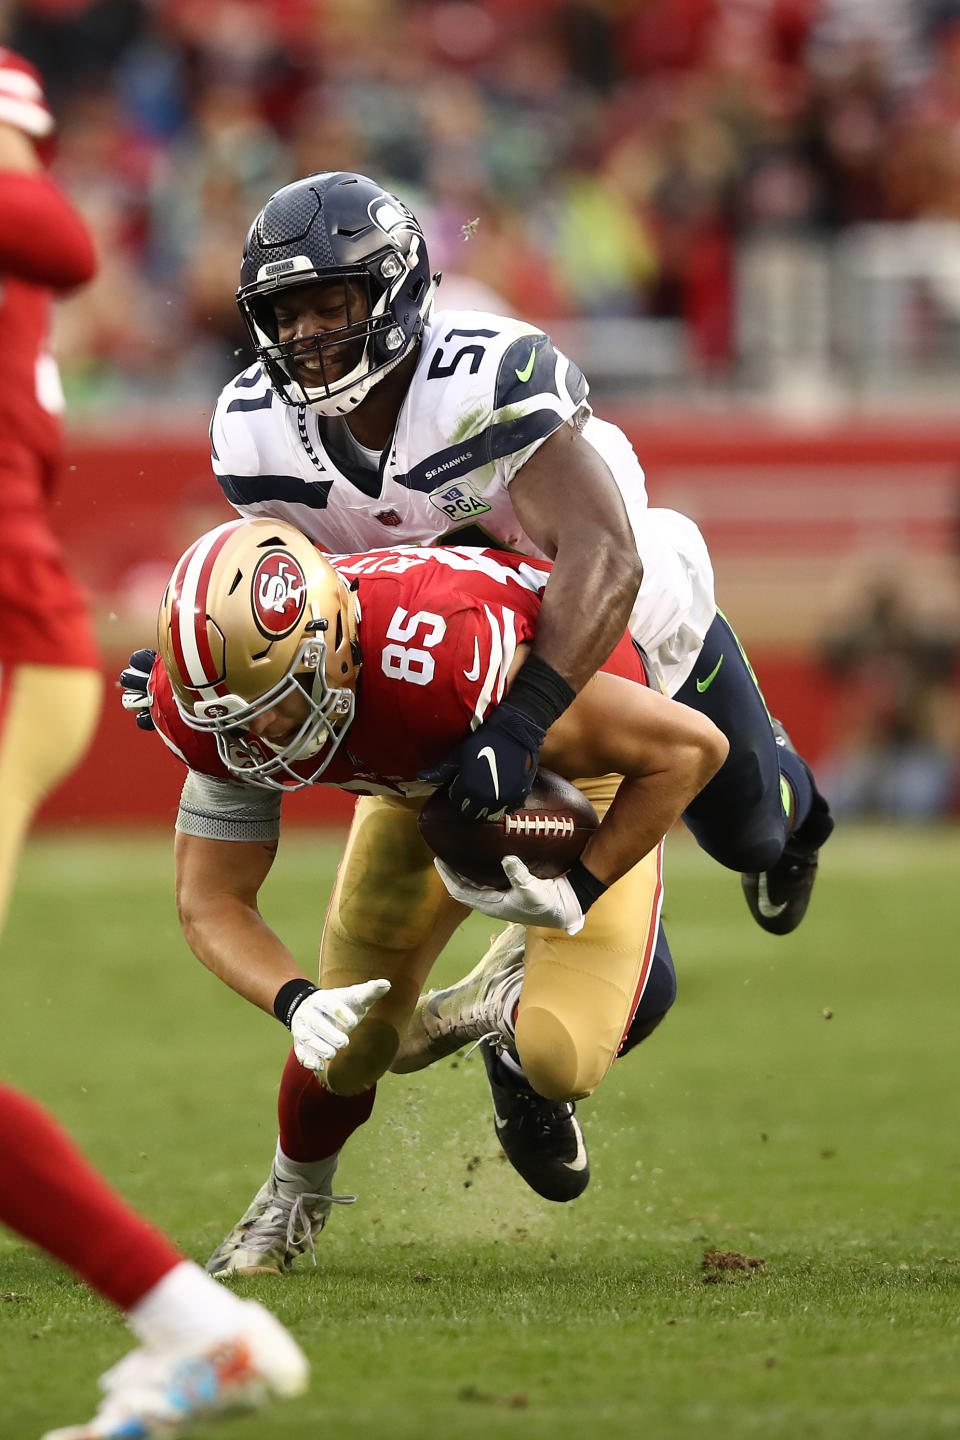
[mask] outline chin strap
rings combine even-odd
[[[371,389],[388,375],[403,360],[410,354],[410,347],[402,353],[374,372],[363,377],[352,390],[316,401],[306,400],[307,407],[323,418],[338,418],[350,412],[365,399]]]
[[[305,397],[303,402],[315,413],[324,418],[336,418],[348,413],[365,399],[370,390],[408,357],[414,345],[420,342],[423,328],[432,311],[435,293],[442,277],[440,272],[435,272],[420,307],[421,328],[413,338],[411,344],[392,360],[371,374],[361,378],[354,389],[322,400],[312,401],[306,398],[306,393],[298,382],[293,382]]]

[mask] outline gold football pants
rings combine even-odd
[[[5,918],[20,850],[35,812],[49,793],[71,772],[83,756],[94,733],[100,708],[103,677],[93,669],[28,664],[0,665],[0,930]]]
[[[376,1004],[326,1070],[328,1086],[340,1094],[355,1094],[370,1087],[390,1067],[433,963],[468,911],[447,894],[416,825],[420,803],[377,797],[359,800],[331,900],[321,945],[320,984],[327,989],[384,977],[391,981],[391,992]],[[661,847],[655,849],[592,905],[583,928],[575,937],[553,929],[528,927],[524,978],[516,1018],[516,1046],[523,1068],[534,1088],[549,1099],[577,1099],[592,1093],[607,1072],[637,1006],[652,958],[661,903]],[[602,816],[613,798],[620,776],[577,782]]]

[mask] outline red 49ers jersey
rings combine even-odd
[[[344,740],[318,782],[361,793],[421,795],[434,788],[418,778],[419,772],[446,759],[454,745],[502,699],[517,647],[533,640],[542,596],[550,571],[550,562],[494,551],[452,547],[444,549],[397,548],[329,558],[344,578],[358,581],[359,637],[363,657],[355,716]],[[226,778],[230,773],[219,758],[213,736],[187,727],[179,713],[159,658],[153,672],[154,718],[165,739],[197,773]],[[642,660],[626,633],[603,668],[646,684]],[[307,774],[315,768],[315,759],[302,762]]]
[[[52,180],[42,171],[0,169],[0,611],[0,663],[95,667],[99,657],[82,593],[67,571],[60,545],[51,528],[48,509],[61,469],[60,413],[63,397],[55,364],[48,350],[47,335],[53,296],[90,280],[96,267],[93,243],[81,216]],[[36,70],[23,58],[0,46],[0,122],[25,132],[44,157],[53,123]]]

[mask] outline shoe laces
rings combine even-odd
[[[356,1202],[357,1197],[353,1195],[323,1195],[307,1192],[298,1192],[291,1196],[284,1195],[277,1190],[262,1215],[257,1218],[241,1242],[242,1248],[265,1253],[273,1248],[277,1240],[283,1239],[286,1250],[301,1253],[308,1249],[316,1267],[317,1263],[314,1242],[314,1226],[319,1218],[318,1230],[324,1228],[332,1204],[348,1205]]]
[[[507,1049],[507,1039],[500,1029],[492,1030],[476,1039],[472,1045],[464,1052],[463,1061],[469,1060],[477,1049],[488,1041],[499,1055]]]
[[[542,1135],[547,1136],[560,1125],[567,1126],[574,1113],[575,1108],[572,1102],[551,1101],[531,1090],[519,1087],[513,1092],[516,1098],[524,1108],[525,1116],[519,1123],[532,1123]]]
[[[819,849],[804,850],[797,846],[792,847],[788,841],[777,867],[782,878],[795,878],[818,865]]]
[[[499,1027],[492,1024],[496,1012],[502,1008],[505,993],[522,970],[515,965],[509,964],[491,974],[477,995],[472,1000],[468,1008],[462,1012],[460,1023],[466,1027],[487,1023],[491,1028],[485,1033],[495,1037],[501,1035]]]
[[[548,1135],[557,1125],[566,1124],[575,1113],[575,1103],[567,1101],[552,1101],[542,1096],[527,1083],[506,1085],[513,1100],[523,1106],[525,1114],[519,1123],[523,1125],[533,1119],[543,1135]],[[482,1037],[466,1052],[464,1058],[468,1059],[482,1043],[489,1041],[499,1057],[511,1048],[502,1033],[497,1031]]]
[[[523,976],[523,965],[509,964],[488,977],[482,989],[471,997],[470,1002],[452,1014],[434,1014],[433,1019],[442,1034],[462,1035],[465,1041],[472,1033],[475,1038],[468,1054],[487,1038],[501,1046],[512,1041],[512,1013]],[[515,985],[517,994],[510,995]]]
[[[324,1202],[317,1229],[322,1231],[330,1212],[330,1207],[334,1204],[350,1205],[356,1202],[356,1195],[322,1196],[300,1192],[295,1198],[290,1208],[290,1213],[286,1231],[286,1241],[287,1249],[299,1249],[301,1254],[307,1248],[310,1253],[315,1267],[317,1263],[314,1242],[313,1222],[316,1217],[310,1213],[306,1201]],[[297,1232],[298,1224],[302,1231],[298,1239]]]
[[[513,1017],[525,974],[522,957],[519,962],[511,961],[492,979],[478,1008],[478,1020],[486,1019],[491,1028],[483,1038],[492,1038],[500,1050],[513,1039],[514,1033]]]

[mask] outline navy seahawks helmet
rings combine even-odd
[[[342,171],[312,174],[277,191],[254,219],[245,240],[237,302],[259,358],[277,394],[288,404],[306,404],[323,416],[343,415],[353,409],[375,385],[413,349],[429,314],[439,274],[431,276],[423,232],[411,211],[398,199],[366,176]],[[356,281],[365,298],[363,314],[346,313],[347,326],[279,343],[274,303],[296,287],[342,279],[345,295],[357,296]],[[297,363],[309,355],[311,376],[297,378]]]

